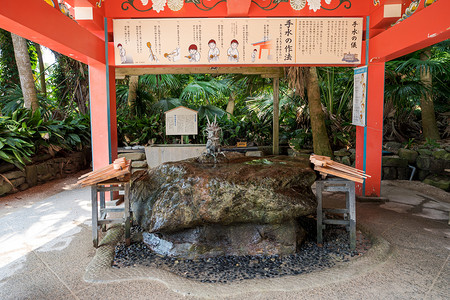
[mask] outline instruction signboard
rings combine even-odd
[[[203,19],[116,19],[113,24],[115,57],[115,65],[253,65],[260,65],[321,64],[342,64],[353,65],[360,64],[363,18],[247,18],[243,19],[221,18],[205,18]]]
[[[354,80],[353,101],[352,124],[358,126],[366,126],[366,114],[367,92],[367,66],[362,67],[354,69]]]
[[[173,109],[166,112],[165,113],[166,131],[166,135],[198,135],[198,112],[194,110],[187,108],[183,106],[178,107]]]

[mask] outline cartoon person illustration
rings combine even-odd
[[[170,61],[173,62],[178,61],[180,58],[180,48],[178,47],[169,53],[165,53],[164,56],[166,58]]]
[[[239,44],[237,40],[235,39],[233,39],[230,44],[230,46],[227,52],[228,56],[228,61],[231,62],[239,62],[239,53],[237,48]]]
[[[121,63],[123,64],[126,63],[127,59],[126,56],[126,52],[122,45],[122,44],[119,43],[117,46],[117,47],[119,50],[119,54],[121,59]]]
[[[152,61],[158,62],[159,61],[155,54],[154,53],[152,49],[152,46],[150,42],[147,42],[147,46],[149,49],[150,53],[149,57],[149,61],[153,62]]]
[[[255,62],[258,50],[257,52],[257,49],[254,49],[251,55],[251,61],[254,62]]]
[[[216,46],[216,43],[214,39],[211,39],[208,43],[208,45],[210,49],[208,53],[208,62],[215,62],[219,60],[220,51],[219,50]]]
[[[190,54],[188,56],[184,56],[187,57],[189,60],[189,62],[196,62],[200,61],[200,54],[196,45],[195,44],[191,44],[188,49]]]

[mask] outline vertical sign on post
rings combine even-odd
[[[362,127],[366,126],[366,121],[367,87],[367,66],[362,67],[354,69],[354,84],[353,103],[352,124],[358,126],[362,126]]]

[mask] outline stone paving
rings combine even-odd
[[[90,222],[89,189],[62,189],[74,182],[74,178],[58,182],[62,192],[52,194],[36,192],[20,193],[0,199],[0,299],[182,299],[218,299],[391,299],[450,299],[450,272],[449,263],[450,251],[448,217],[450,198],[448,194],[441,194],[422,189],[417,190],[389,182],[383,184],[383,196],[389,197],[391,201],[385,204],[373,203],[357,203],[358,226],[365,232],[369,232],[374,238],[374,245],[366,255],[328,270],[295,276],[267,279],[245,280],[228,284],[202,283],[179,277],[165,271],[141,267],[122,269],[110,268],[116,240],[121,238],[123,232],[121,226],[110,229],[97,250],[92,247]]]

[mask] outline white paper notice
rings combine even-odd
[[[352,124],[358,126],[366,126],[366,112],[367,90],[367,66],[354,69],[354,86],[353,101],[353,105]]]

